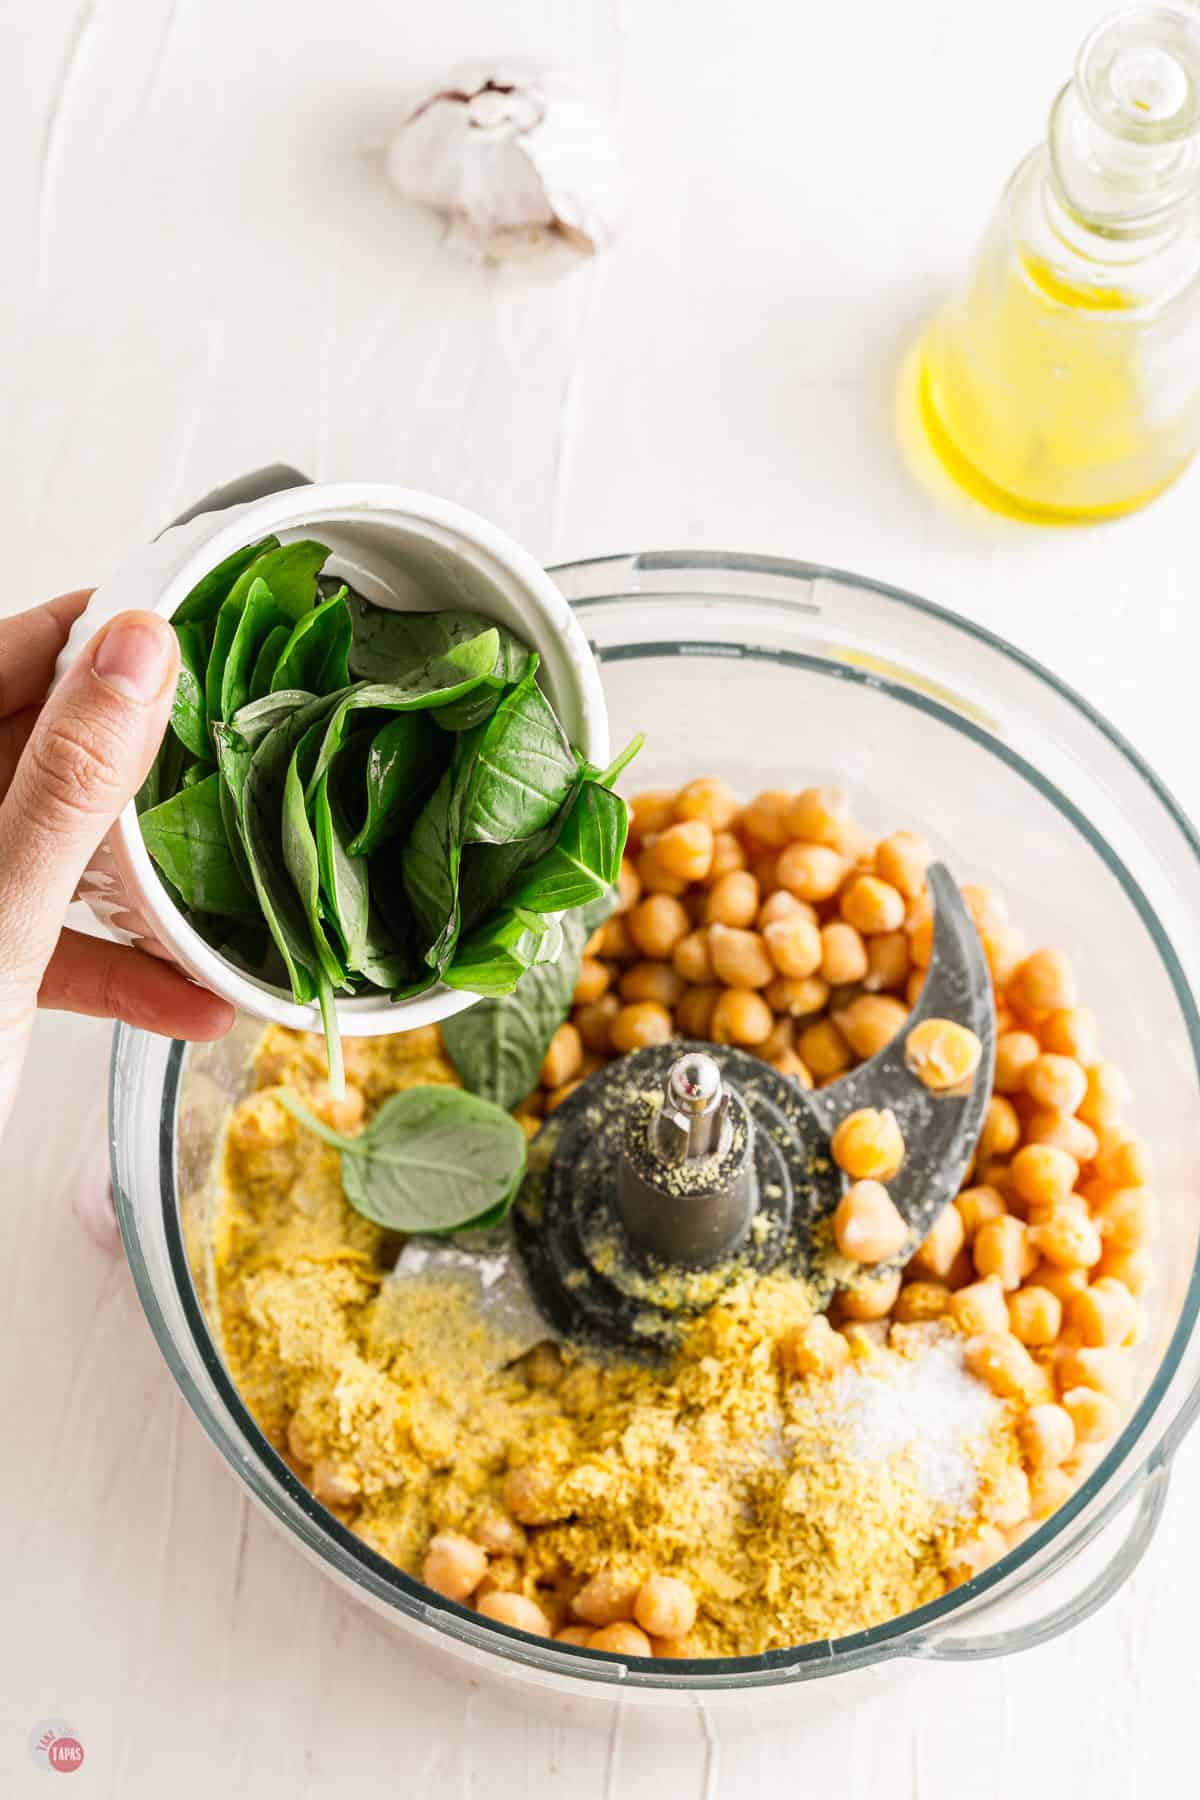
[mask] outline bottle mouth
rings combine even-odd
[[[1138,5],[1103,20],[1085,41],[1076,63],[1075,87],[1083,108],[1097,128],[1130,146],[1163,146],[1184,144],[1200,135],[1200,18],[1173,7]]]
[[[1050,149],[1059,194],[1069,211],[1089,228],[1119,236],[1139,236],[1157,228],[1174,209],[1200,191],[1200,17],[1174,7],[1138,5],[1104,20],[1086,40],[1077,59],[1075,78],[1058,96],[1050,118]]]

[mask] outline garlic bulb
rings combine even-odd
[[[606,248],[616,232],[622,209],[620,158],[610,118],[565,77],[518,63],[465,65],[451,72],[437,90],[417,106],[388,147],[387,175],[402,195],[449,215],[462,242],[477,254],[497,260],[564,241],[585,254]]]

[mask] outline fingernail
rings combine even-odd
[[[156,620],[146,619],[118,619],[101,637],[93,656],[93,669],[97,676],[120,695],[145,703],[154,700],[162,691],[171,667],[172,649],[170,628]]]

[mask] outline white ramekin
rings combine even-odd
[[[403,611],[458,607],[481,611],[511,629],[540,653],[539,679],[573,743],[601,767],[609,758],[608,720],[599,675],[586,639],[561,593],[539,563],[496,527],[460,506],[425,494],[381,483],[346,482],[297,487],[195,517],[170,529],[129,560],[95,595],[73,628],[59,662],[60,675],[102,625],[118,613],[135,607],[170,617],[203,574],[241,546],[274,532],[283,541],[314,536],[332,548],[325,574],[342,577],[373,603]],[[296,1004],[289,993],[250,976],[223,959],[196,933],[168,899],[143,843],[132,802],[107,835],[85,873],[78,892],[111,936],[175,963],[193,979],[253,1016],[298,1029],[321,1029],[316,1006]],[[437,1021],[469,1007],[476,997],[441,985],[414,999],[394,1004],[384,995],[339,998],[338,1021],[345,1036],[387,1035]]]

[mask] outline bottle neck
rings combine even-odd
[[[1167,6],[1135,6],[1101,24],[1083,46],[1073,79],[1056,98],[1049,122],[1049,157],[1054,200],[1075,227],[1110,240],[1142,240],[1172,234],[1200,191],[1200,19]]]

